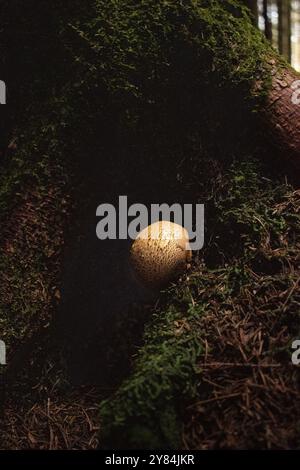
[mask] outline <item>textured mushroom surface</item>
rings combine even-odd
[[[189,236],[187,230],[180,225],[167,221],[161,221],[153,224],[141,231],[132,245],[130,255],[132,265],[137,277],[145,286],[155,288],[162,286],[184,273],[191,258],[191,252],[189,244]]]

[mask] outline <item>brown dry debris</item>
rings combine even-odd
[[[248,281],[237,295],[229,297],[225,305],[210,299],[209,312],[200,318],[199,327],[203,333],[203,341],[205,352],[199,364],[201,370],[198,400],[188,406],[186,410],[183,440],[186,448],[195,449],[229,448],[234,449],[257,448],[294,449],[300,447],[300,366],[293,365],[291,358],[293,351],[290,344],[299,337],[300,288],[299,246],[296,238],[287,233],[281,240],[281,254],[282,264],[276,273],[270,275],[254,272],[251,266],[247,266]],[[295,192],[282,204],[276,206],[274,210],[279,211],[290,209],[293,204],[295,212],[299,213],[300,204],[299,192]],[[278,248],[273,250],[268,242],[263,249],[270,259],[278,257]],[[201,293],[209,298],[211,293]],[[219,286],[222,286],[221,274]]]
[[[190,449],[235,448],[295,448],[299,446],[300,402],[300,368],[290,363],[278,363],[265,357],[261,335],[257,332],[256,337],[251,346],[256,351],[261,351],[259,355],[255,352],[255,359],[252,355],[246,358],[240,338],[236,337],[235,345],[230,337],[222,328],[216,327],[219,331],[220,347],[207,356],[204,362],[200,364],[201,370],[201,399],[192,404],[188,407],[185,421],[184,442],[185,446]],[[226,362],[227,356],[234,357],[234,352],[241,362]]]
[[[9,449],[13,450],[28,449],[40,450],[79,449],[96,449],[98,445],[99,421],[99,394],[96,389],[87,390],[81,389],[63,397],[56,396],[50,397],[40,400],[30,407],[26,404],[18,407],[14,401],[8,402],[6,406],[4,419],[5,425],[1,430],[1,449]]]

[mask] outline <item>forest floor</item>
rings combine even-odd
[[[300,420],[299,368],[291,363],[291,343],[299,332],[300,290],[299,252],[300,244],[300,193],[284,182],[274,184],[263,174],[253,173],[253,168],[242,165],[240,169],[218,174],[209,204],[213,204],[213,229],[202,258],[196,261],[190,274],[158,297],[141,290],[131,275],[128,264],[128,243],[100,243],[95,234],[97,204],[116,201],[117,194],[129,194],[130,202],[171,201],[173,188],[164,187],[159,195],[156,189],[162,174],[147,175],[138,188],[131,183],[136,180],[135,172],[130,176],[114,169],[114,187],[109,176],[97,173],[85,183],[83,200],[71,190],[72,184],[63,177],[63,171],[47,163],[47,177],[38,179],[33,189],[22,191],[17,203],[3,222],[1,249],[1,305],[2,334],[9,344],[8,368],[3,377],[1,449],[94,449],[101,445],[100,403],[106,398],[112,403],[111,421],[115,420],[114,393],[118,389],[127,404],[126,390],[122,393],[122,382],[128,376],[134,385],[136,356],[147,346],[147,338],[143,340],[144,324],[151,322],[152,313],[161,317],[174,308],[182,320],[173,321],[175,342],[191,328],[196,328],[202,352],[197,357],[197,369],[190,372],[189,380],[196,383],[196,396],[183,399],[180,408],[181,447],[188,449],[237,448],[298,448]],[[201,184],[196,177],[189,191],[201,198]],[[176,402],[181,391],[175,376],[173,395]],[[74,209],[78,197],[83,204]],[[149,372],[146,368],[144,379],[146,384]],[[179,360],[178,377],[183,366]]]

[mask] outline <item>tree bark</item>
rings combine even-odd
[[[250,9],[253,15],[253,22],[256,27],[258,24],[258,4],[257,0],[244,0],[245,5]]]
[[[279,148],[288,160],[293,164],[294,168],[300,169],[300,75],[290,67],[283,67],[274,53],[274,58],[270,59],[268,64],[271,68],[272,84],[269,91],[265,106],[261,108],[260,116],[262,117],[262,124],[264,131],[275,147]],[[279,46],[282,54],[286,59],[291,60],[291,6],[289,0],[278,0],[279,18]],[[270,40],[272,37],[271,32],[272,26],[269,17],[268,8],[270,3],[266,0],[263,3],[266,28],[266,35]],[[257,1],[245,0],[245,4],[253,11],[257,11]]]
[[[279,23],[278,27],[279,37],[279,50],[282,55],[291,63],[291,4],[290,0],[278,0],[278,7]]]
[[[300,172],[300,75],[291,68],[278,68],[275,64],[275,60],[271,60],[273,66],[272,75],[272,85],[267,100],[266,106],[262,108],[261,115],[263,118],[264,127],[271,140],[280,150],[286,159],[291,162],[296,170]]]
[[[272,23],[269,14],[269,4],[268,0],[263,0],[263,14],[265,25],[265,34],[268,40],[270,40],[271,43],[272,41],[273,36],[272,27]]]

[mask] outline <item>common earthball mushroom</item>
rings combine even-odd
[[[150,225],[141,231],[131,246],[130,257],[134,271],[138,280],[147,287],[152,288],[158,288],[165,285],[185,272],[192,257],[192,253],[190,249],[188,231],[180,225],[167,221],[160,221]]]

